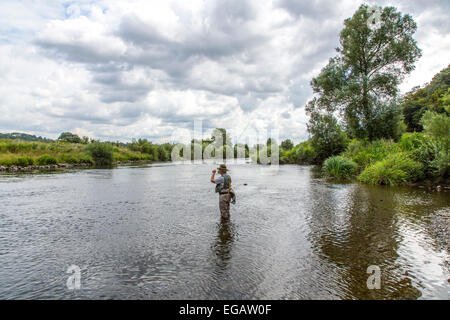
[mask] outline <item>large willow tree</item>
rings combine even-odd
[[[404,76],[414,70],[414,62],[421,56],[421,52],[413,38],[417,25],[409,15],[403,15],[393,7],[377,8],[361,5],[351,18],[345,20],[345,26],[340,35],[340,46],[336,49],[338,54],[329,60],[328,64],[317,77],[312,79],[311,83],[315,96],[306,106],[306,111],[311,115],[315,113],[326,113],[331,114],[339,112],[346,130],[350,137],[375,139],[383,137],[395,137],[400,118],[397,102],[398,86]],[[310,128],[315,124],[310,123]]]

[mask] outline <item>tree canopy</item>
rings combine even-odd
[[[80,143],[82,142],[81,138],[77,135],[70,132],[62,132],[58,138],[59,141],[61,141],[73,143]]]
[[[293,142],[289,139],[287,139],[281,142],[281,147],[285,150],[291,150],[294,146]]]
[[[343,29],[340,34],[340,45],[336,50],[338,54],[330,59],[328,65],[323,68],[320,74],[311,80],[311,85],[316,96],[306,105],[307,114],[319,113],[340,114],[342,122],[349,136],[353,138],[367,138],[371,140],[382,138],[393,138],[400,131],[399,124],[401,114],[397,104],[398,86],[404,76],[414,70],[414,62],[421,56],[421,52],[413,38],[417,25],[409,15],[403,15],[393,7],[378,8],[380,12],[380,24],[378,28],[372,28],[368,22],[371,15],[368,5],[361,5],[351,18],[345,20]]]
[[[347,142],[347,136],[338,123],[336,118],[330,114],[326,114],[322,115],[317,113],[312,114],[312,115],[308,125],[308,129],[312,135],[311,141],[311,145],[316,151],[316,161],[320,162],[326,159],[327,157],[341,153],[345,149]]]
[[[438,113],[445,113],[445,107],[450,106],[450,65],[434,76],[430,83],[422,87],[415,87],[404,96],[402,106],[404,121],[407,126],[408,131],[412,132],[416,131],[419,132],[423,130],[421,119],[427,110]]]
[[[48,142],[52,142],[53,140],[40,136],[32,135],[24,133],[12,132],[14,133],[0,133],[0,139],[9,139],[27,141],[33,141]]]

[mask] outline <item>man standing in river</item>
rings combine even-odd
[[[219,206],[222,219],[229,219],[230,215],[230,203],[231,197],[230,193],[231,185],[231,177],[227,174],[228,170],[225,164],[221,164],[217,169],[220,177],[215,178],[216,170],[213,170],[210,181],[216,185],[216,192],[219,193]]]

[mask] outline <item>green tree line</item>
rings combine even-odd
[[[321,164],[324,173],[330,177],[344,179],[357,177],[361,182],[392,185],[418,181],[427,179],[441,181],[448,179],[450,126],[449,114],[450,72],[448,67],[435,76],[428,85],[414,88],[404,96],[400,96],[398,86],[404,77],[414,69],[414,64],[421,55],[421,51],[413,37],[418,27],[410,15],[399,13],[395,7],[379,8],[381,14],[380,25],[375,28],[367,23],[373,9],[365,5],[361,5],[351,18],[345,20],[343,29],[340,34],[340,46],[336,49],[337,53],[310,83],[315,97],[306,104],[305,109],[309,117],[308,128],[311,138],[293,147],[289,145],[281,146],[280,163]]]

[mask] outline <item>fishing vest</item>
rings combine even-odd
[[[228,174],[224,174],[223,176],[224,180],[224,183],[218,184],[216,186],[215,192],[218,193],[223,193],[229,189],[229,186],[231,186],[231,178]]]

